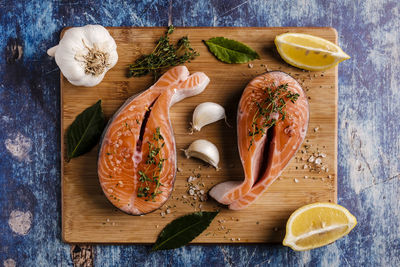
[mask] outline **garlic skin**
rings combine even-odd
[[[210,102],[205,102],[198,105],[193,112],[192,125],[193,130],[198,131],[200,131],[202,127],[220,120],[222,119],[226,119],[225,109],[220,105],[216,103]]]
[[[209,141],[203,139],[199,139],[191,143],[191,145],[185,150],[183,150],[187,158],[194,157],[202,160],[208,163],[214,167],[218,170],[218,165],[220,157],[219,158],[219,153],[218,149],[214,144]]]
[[[62,73],[72,85],[91,87],[100,83],[108,70],[115,66],[118,60],[117,47],[115,41],[104,27],[100,25],[88,25],[81,27],[74,27],[66,30],[58,45],[48,49],[47,54],[54,58]]]

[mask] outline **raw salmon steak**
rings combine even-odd
[[[129,214],[138,215],[149,213],[161,207],[169,197],[172,192],[176,173],[176,152],[174,136],[169,117],[169,108],[175,103],[185,98],[201,93],[209,83],[209,79],[205,74],[200,72],[190,75],[186,67],[178,66],[167,71],[155,84],[145,91],[128,99],[115,114],[104,131],[99,153],[98,164],[98,173],[100,184],[105,195],[114,206]]]
[[[297,81],[285,73],[276,71],[266,73],[255,78],[248,84],[243,93],[238,107],[237,122],[238,148],[241,161],[244,171],[244,181],[227,181],[214,186],[210,191],[210,195],[219,202],[234,210],[243,209],[260,197],[281,173],[300,147],[306,135],[309,117],[309,107],[305,93]]]

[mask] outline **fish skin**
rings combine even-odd
[[[243,93],[239,103],[237,120],[238,142],[239,152],[245,175],[244,181],[229,181],[221,183],[213,187],[209,192],[210,196],[222,204],[229,205],[229,209],[236,210],[243,209],[258,199],[276,179],[280,176],[284,169],[300,147],[305,137],[307,131],[309,118],[309,108],[307,98],[299,83],[293,78],[285,73],[276,71],[266,73],[255,78],[248,84]],[[286,109],[287,115],[284,121],[280,120],[262,136],[256,135],[253,145],[249,148],[250,137],[248,132],[251,127],[252,119],[255,112],[252,106],[255,99],[262,99],[262,92],[261,88],[273,85],[277,86],[288,83],[288,90],[300,94],[297,100],[294,104],[287,100]],[[264,151],[266,144],[269,131],[272,131],[272,140],[270,144],[267,159],[263,159]],[[262,163],[267,160],[267,165],[262,167]],[[291,147],[284,146],[289,144]]]
[[[175,103],[185,98],[201,93],[209,83],[209,79],[204,73],[198,72],[189,76],[189,72],[185,66],[178,66],[167,71],[155,84],[145,91],[128,99],[118,110],[109,122],[103,133],[98,158],[98,174],[101,187],[108,200],[115,206],[127,214],[140,215],[151,212],[161,207],[171,195],[176,174],[176,152],[175,141],[169,115],[169,108]],[[158,127],[166,145],[159,152],[158,157],[165,158],[162,171],[158,174],[161,184],[158,190],[163,191],[152,200],[146,201],[137,195],[139,185],[139,171],[144,171],[148,176],[156,170],[153,165],[149,166],[146,162],[149,151],[148,142],[155,144],[154,133]],[[149,115],[145,118],[146,110]],[[145,126],[141,126],[145,122]]]

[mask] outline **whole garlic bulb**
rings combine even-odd
[[[63,74],[73,85],[91,87],[100,83],[108,70],[115,66],[118,60],[117,47],[115,41],[104,27],[100,25],[88,25],[81,27],[74,27],[67,30],[57,46],[51,48],[47,50],[48,55],[54,57],[57,64]]]

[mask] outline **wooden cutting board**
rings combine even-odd
[[[61,74],[62,170],[62,236],[65,242],[86,243],[153,243],[163,227],[177,217],[199,210],[210,211],[219,208],[221,212],[208,229],[192,243],[250,243],[281,242],[285,233],[285,223],[292,212],[300,206],[310,203],[323,201],[337,202],[337,67],[324,72],[306,72],[287,65],[277,54],[273,41],[276,35],[286,32],[302,32],[322,37],[336,43],[338,33],[332,28],[177,28],[171,37],[174,42],[181,37],[187,35],[200,56],[186,66],[192,71],[204,71],[211,79],[210,84],[202,94],[182,101],[171,108],[171,119],[175,134],[178,154],[178,171],[173,194],[169,201],[159,210],[144,216],[131,216],[121,212],[111,205],[103,194],[98,181],[96,166],[98,147],[84,155],[66,162],[65,131],[79,113],[101,98],[105,115],[108,119],[127,98],[149,87],[153,82],[152,77],[126,78],[127,65],[135,60],[140,54],[151,52],[157,39],[164,33],[165,28],[126,28],[108,28],[118,47],[119,60],[116,66],[107,73],[102,83],[92,88],[78,87],[71,85]],[[309,127],[304,145],[292,160],[281,176],[258,201],[243,211],[232,211],[219,205],[212,199],[202,202],[193,199],[188,193],[188,177],[196,175],[201,177],[192,182],[206,192],[217,183],[232,179],[243,180],[243,173],[238,154],[236,136],[236,108],[242,92],[248,82],[256,76],[270,70],[279,70],[287,72],[300,82],[309,97],[310,109]],[[222,36],[244,42],[260,54],[262,60],[256,60],[249,64],[225,64],[215,59],[208,51],[202,41],[217,36]],[[223,105],[226,109],[231,128],[221,121],[205,127],[199,132],[190,135],[188,129],[195,106],[207,100]],[[193,141],[200,138],[212,141],[219,149],[221,158],[220,171],[216,171],[195,159],[186,159],[181,151]],[[306,162],[313,152],[325,154],[322,165],[325,170],[319,171],[309,169],[314,164]]]

